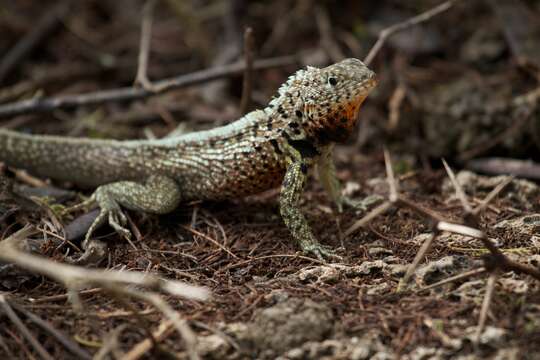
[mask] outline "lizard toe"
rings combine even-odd
[[[119,209],[115,210],[109,211],[109,225],[121,236],[127,239],[131,239],[131,232],[123,226],[127,223],[127,219],[124,213]]]
[[[343,259],[343,258],[335,253],[335,251],[330,248],[317,243],[315,243],[303,247],[304,253],[314,256],[321,261],[325,261],[326,259],[330,259],[339,261]]]

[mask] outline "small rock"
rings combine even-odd
[[[302,269],[297,273],[298,279],[304,282],[309,281],[313,281],[319,283],[334,283],[338,281],[342,276],[344,270],[341,266],[329,265],[323,265],[321,266],[316,266]]]
[[[389,264],[386,269],[387,273],[391,276],[395,278],[401,278],[406,272],[409,266],[410,265],[400,264]]]
[[[515,279],[509,278],[499,278],[498,282],[504,289],[510,292],[512,292],[516,294],[526,294],[529,288],[529,284],[526,281],[522,280]]]
[[[379,177],[377,178],[368,179],[366,182],[367,187],[372,191],[370,192],[377,194],[381,196],[385,196],[388,194],[389,190],[388,182],[386,178]]]
[[[532,214],[524,216],[511,219],[504,220],[494,225],[494,228],[499,229],[503,229],[507,231],[511,231],[513,233],[522,234],[532,236],[536,234],[540,233],[540,214]]]
[[[421,267],[416,271],[416,277],[419,282],[423,285],[428,285],[435,282],[439,281],[453,274],[466,267],[468,267],[466,263],[468,259],[466,257],[458,256],[446,256],[436,261],[432,261]]]
[[[353,195],[358,192],[361,188],[360,184],[356,182],[348,181],[345,184],[345,185],[342,192],[344,196],[348,196],[349,197]]]
[[[411,241],[412,244],[420,245],[433,236],[433,234],[431,233],[423,233],[416,235]]]
[[[363,286],[367,288],[366,293],[366,294],[371,296],[376,295],[380,295],[388,292],[392,289],[389,283],[385,281],[386,282],[381,282],[380,284],[370,285],[365,285]]]
[[[537,254],[529,256],[528,260],[529,264],[540,269],[540,255]]]
[[[479,339],[479,343],[485,345],[489,345],[495,347],[503,342],[506,334],[506,330],[499,328],[491,326],[486,326]],[[466,329],[467,337],[469,340],[474,342],[476,339],[476,335],[477,327],[470,327]]]
[[[308,341],[319,341],[324,339],[332,330],[334,325],[332,311],[325,305],[321,303],[316,303],[309,299],[304,299],[293,298],[268,308],[256,311],[254,317],[254,321],[247,326],[248,331],[245,337],[252,345],[253,349],[266,349],[264,357],[274,358],[295,347],[300,346]]]
[[[207,356],[211,355],[213,359],[214,358],[224,358],[230,348],[230,346],[222,337],[215,334],[205,336],[199,336],[197,340],[197,349],[199,354],[203,356]]]
[[[364,262],[359,266],[355,266],[351,268],[353,274],[363,275],[367,275],[372,273],[375,272],[383,270],[387,265],[386,263],[385,263],[381,260],[377,260],[373,261],[368,261]]]
[[[485,280],[481,279],[476,280],[468,281],[460,285],[457,289],[452,292],[452,296],[458,298],[462,301],[477,301],[482,298],[485,292]]]

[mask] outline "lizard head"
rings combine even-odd
[[[292,114],[294,119],[298,119],[306,138],[321,146],[333,142],[344,142],[355,130],[359,110],[362,103],[377,83],[374,72],[369,69],[364,63],[357,59],[349,58],[324,68],[308,67],[295,73],[280,90],[281,104],[280,108]]]

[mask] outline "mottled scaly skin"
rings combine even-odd
[[[343,202],[332,159],[333,144],[345,141],[355,128],[360,106],[376,83],[374,73],[357,59],[347,59],[322,69],[311,67],[296,72],[279,90],[278,94],[265,109],[253,111],[237,121],[222,127],[159,140],[118,141],[27,135],[0,129],[0,160],[11,166],[27,169],[36,175],[74,182],[82,186],[98,187],[89,201],[82,205],[97,204],[102,210],[87,234],[87,240],[98,226],[106,221],[122,235],[129,236],[129,231],[123,227],[127,221],[120,207],[159,214],[170,212],[182,201],[234,198],[261,192],[281,185],[280,210],[285,223],[304,251],[320,257],[330,254],[317,241],[304,217],[299,210],[298,203],[306,182],[308,169],[317,164],[321,182],[340,210]]]

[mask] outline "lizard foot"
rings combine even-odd
[[[83,248],[86,248],[86,246],[89,242],[93,233],[102,225],[106,222],[122,237],[129,240],[131,237],[131,232],[125,227],[128,222],[127,218],[117,202],[108,195],[106,191],[102,191],[98,188],[92,197],[96,201],[100,208],[100,212],[96,219],[93,222],[86,234],[83,244]]]
[[[63,214],[68,214],[76,211],[83,210],[88,210],[92,208],[96,205],[96,200],[94,195],[92,195],[92,196],[81,202],[75,205],[68,207],[67,207],[63,210]]]
[[[338,213],[342,213],[345,207],[346,208],[354,210],[358,212],[365,212],[372,208],[376,205],[380,203],[385,199],[378,195],[371,195],[361,199],[355,199],[345,196],[343,196],[337,204]]]
[[[325,259],[331,259],[341,261],[343,258],[335,253],[335,251],[328,247],[322,245],[316,242],[312,243],[302,244],[301,248],[304,253],[308,255],[314,255],[318,260],[325,261]]]

